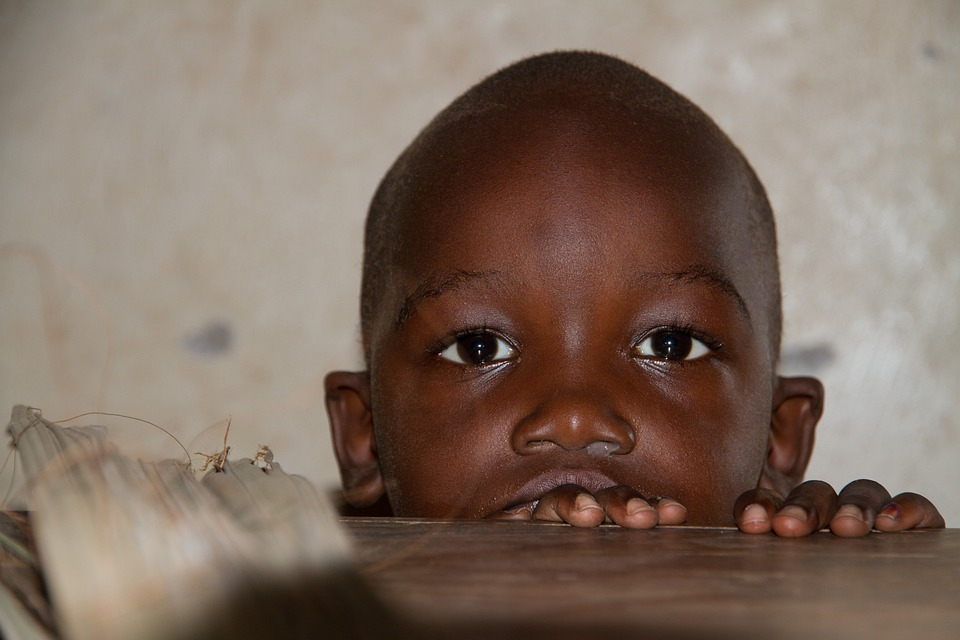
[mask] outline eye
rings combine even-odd
[[[457,336],[454,342],[445,348],[439,355],[445,359],[455,363],[473,366],[479,366],[508,360],[515,356],[515,349],[505,340],[490,332],[475,332]]]
[[[691,360],[696,359],[708,354],[712,350],[709,346],[686,331],[673,329],[664,329],[649,334],[634,347],[634,353],[638,356],[644,358],[678,361]]]

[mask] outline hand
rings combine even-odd
[[[650,529],[660,524],[669,525],[682,524],[686,518],[686,508],[670,498],[645,498],[631,488],[624,486],[609,487],[593,493],[577,485],[569,484],[556,487],[534,502],[490,516],[496,519],[535,520],[565,523],[580,527],[595,527],[606,522],[611,522],[627,528]]]
[[[794,488],[785,500],[774,491],[760,488],[747,491],[737,499],[734,509],[734,517],[738,528],[745,533],[766,533],[772,531],[779,536],[788,537],[806,536],[827,527],[835,534],[842,537],[862,537],[874,530],[889,532],[918,528],[943,528],[946,524],[935,506],[926,498],[914,493],[902,493],[891,499],[890,495],[884,487],[872,480],[857,480],[847,485],[838,496],[829,484],[819,481],[807,481]]]

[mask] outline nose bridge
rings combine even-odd
[[[530,454],[541,450],[546,446],[555,446],[570,451],[585,450],[589,453],[600,455],[627,453],[633,449],[635,438],[633,427],[618,411],[612,400],[614,393],[602,378],[592,376],[588,379],[576,371],[556,369],[542,385],[534,385],[535,396],[532,410],[519,421],[513,435],[513,447],[520,454]]]

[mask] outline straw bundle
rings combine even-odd
[[[46,421],[35,409],[15,407],[8,430],[25,469],[30,524],[56,623],[56,633],[71,640],[243,637],[396,637],[402,632],[350,566],[350,548],[331,505],[303,478],[285,473],[275,462],[261,467],[250,459],[224,463],[201,479],[187,464],[173,461],[146,463],[125,458],[106,439],[104,430],[96,427],[64,428]]]

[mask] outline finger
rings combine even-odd
[[[672,498],[664,497],[647,499],[649,503],[656,508],[660,525],[677,525],[685,523],[687,515],[687,508]]]
[[[945,528],[945,522],[942,516],[934,505],[926,498],[918,494],[908,492],[897,495],[878,512],[874,526],[879,530],[887,532],[901,531],[907,529],[936,528]]]
[[[486,516],[486,519],[503,520],[531,520],[533,516],[533,512],[537,505],[536,501],[498,511]]]
[[[540,499],[533,513],[533,519],[555,522],[563,522],[580,527],[596,527],[603,523],[606,517],[605,512],[592,494],[578,485],[569,484],[557,487],[551,490]]]
[[[597,492],[596,499],[610,521],[623,527],[639,529],[649,529],[655,527],[659,521],[658,509],[652,505],[636,491],[630,487],[624,486],[615,486]]]
[[[822,529],[828,524],[836,510],[837,494],[829,484],[821,481],[808,481],[794,488],[772,519],[772,530],[780,537],[799,537],[809,535]]]
[[[762,534],[770,532],[772,528],[773,517],[783,504],[783,498],[774,491],[762,488],[757,488],[745,492],[739,496],[734,506],[734,519],[739,530],[745,533],[756,534]]]
[[[847,485],[838,495],[836,512],[831,518],[829,526],[831,531],[836,535],[842,537],[861,537],[867,535],[872,531],[877,513],[882,507],[890,502],[890,495],[883,486],[873,480],[857,480]]]

